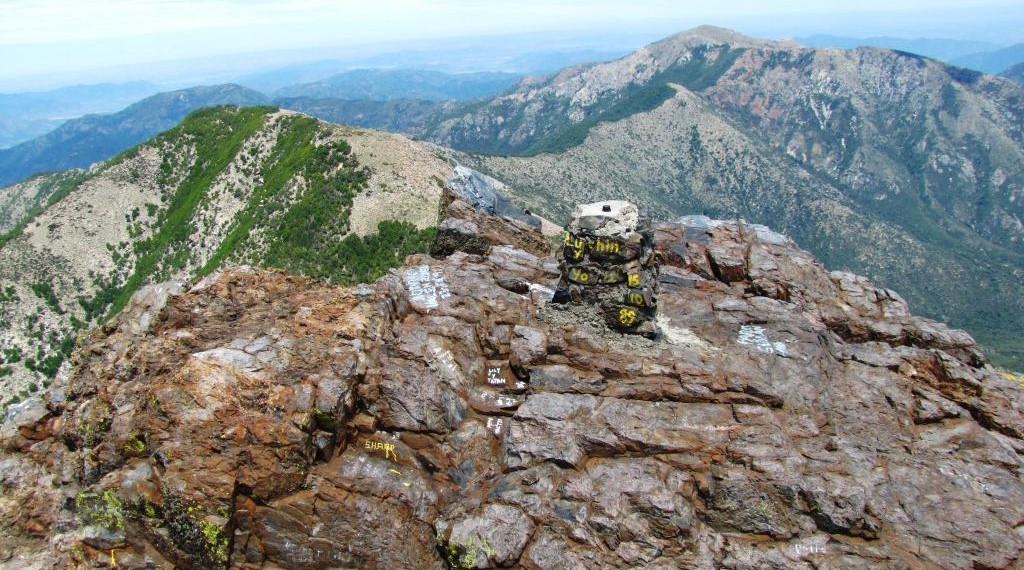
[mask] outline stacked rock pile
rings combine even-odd
[[[653,245],[653,233],[647,220],[641,218],[637,206],[629,202],[616,200],[577,205],[564,233],[564,241],[559,256],[561,279],[553,302],[578,302],[596,305],[609,327],[620,331],[652,336],[657,332],[653,322],[656,315],[658,271]]]

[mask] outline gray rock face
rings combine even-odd
[[[450,564],[460,568],[480,568],[507,567],[516,563],[534,530],[534,525],[530,518],[521,510],[515,507],[498,504],[491,504],[486,506],[479,515],[461,519],[452,525],[445,540],[448,545],[447,560]],[[442,536],[442,529],[438,527],[438,535]]]
[[[138,333],[143,333],[149,330],[155,318],[164,307],[169,296],[179,294],[183,291],[184,285],[178,281],[144,286],[133,295],[125,310],[134,316],[128,321],[135,329],[131,332]]]
[[[540,232],[541,220],[535,216],[527,216],[507,202],[500,194],[494,193],[492,201],[481,204],[482,197],[459,185],[459,181],[464,179],[457,175],[450,183],[441,200],[437,233],[429,253],[435,257],[444,257],[458,251],[479,255],[486,255],[494,245],[510,245],[540,255],[545,255],[549,249],[548,243]],[[456,172],[468,171],[466,180],[481,176],[474,171],[457,167]],[[507,213],[505,215],[486,214],[484,208],[496,209]],[[488,192],[494,192],[492,187]]]
[[[51,434],[47,424],[52,414],[44,402],[38,398],[31,398],[12,406],[8,409],[3,423],[0,427],[0,441],[3,441],[8,449],[17,450],[27,448],[34,442],[45,438]]]
[[[607,201],[577,205],[570,217],[568,231],[575,234],[586,232],[599,237],[616,238],[637,231],[640,223],[639,209],[634,204],[620,200],[609,200]]]
[[[451,189],[461,199],[477,209],[487,214],[518,220],[539,231],[541,227],[541,222],[539,218],[525,213],[519,208],[512,204],[502,193],[498,187],[501,183],[492,178],[465,166],[457,165],[454,170],[454,176],[447,184],[447,188]]]
[[[20,557],[23,540],[47,551],[54,567],[197,568],[281,569],[360,568],[625,568],[758,570],[764,568],[1015,569],[1024,562],[1024,398],[1019,387],[985,366],[970,336],[909,314],[901,297],[853,275],[829,272],[788,241],[734,222],[657,225],[653,243],[661,262],[658,339],[617,333],[584,306],[546,304],[533,291],[556,286],[558,263],[511,246],[491,244],[485,255],[455,251],[442,260],[420,255],[372,285],[343,290],[275,272],[228,270],[169,300],[150,328],[139,328],[129,314],[85,340],[62,399],[18,407],[1,429],[0,548]]]

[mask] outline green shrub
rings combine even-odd
[[[79,301],[89,314],[97,316],[106,310],[107,319],[121,310],[128,302],[132,294],[153,277],[160,266],[162,258],[175,252],[188,251],[187,241],[194,228],[191,223],[195,209],[216,177],[230,162],[239,151],[245,139],[261,128],[268,113],[276,109],[268,107],[233,108],[225,107],[210,107],[193,112],[176,127],[159,136],[155,143],[176,141],[187,138],[195,143],[196,155],[203,158],[188,173],[168,200],[167,207],[158,213],[154,226],[159,230],[145,240],[135,242],[136,260],[134,270],[124,282],[119,284],[113,279],[107,282],[92,300]],[[161,165],[161,182],[166,183],[173,167]],[[133,232],[140,233],[140,228],[133,228]]]
[[[31,284],[31,288],[35,295],[44,301],[55,314],[63,314],[64,312],[60,306],[56,295],[50,283],[42,282]]]

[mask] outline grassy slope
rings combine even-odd
[[[5,376],[4,367],[20,365],[37,372],[38,381],[3,401],[5,407],[28,395],[55,374],[72,349],[77,331],[118,314],[141,286],[176,276],[200,277],[231,261],[278,268],[341,284],[371,281],[402,262],[408,254],[425,251],[433,235],[433,227],[421,230],[406,222],[382,221],[376,234],[361,237],[346,233],[353,197],[365,187],[368,172],[356,161],[347,142],[328,137],[324,126],[307,116],[286,116],[268,158],[259,165],[261,184],[254,188],[246,204],[232,219],[225,239],[217,245],[209,259],[197,261],[190,253],[198,214],[214,182],[236,159],[245,141],[267,127],[268,116],[277,111],[271,107],[220,107],[197,110],[176,127],[147,143],[164,150],[161,180],[166,194],[162,207],[146,228],[139,227],[140,238],[128,245],[132,255],[121,255],[111,250],[118,267],[108,275],[95,277],[94,293],[78,295],[78,306],[57,298],[48,282],[31,283],[32,290],[49,313],[63,325],[47,332],[41,327],[35,332],[48,347],[28,356],[15,345],[0,353],[0,380]],[[103,170],[68,180],[51,194],[51,204],[79,188],[86,179],[104,174]],[[110,164],[134,160],[139,148],[117,155]],[[198,159],[186,165],[180,159],[182,149],[193,148]],[[0,289],[0,303],[15,302],[6,291]],[[5,240],[17,238],[24,223],[7,234]]]

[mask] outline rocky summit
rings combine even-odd
[[[657,220],[697,213],[765,223],[791,237],[831,268],[853,271],[900,292],[919,313],[967,329],[981,342],[992,361],[1014,370],[1024,370],[1024,174],[1024,91],[1009,81],[950,66],[909,53],[865,47],[854,50],[808,49],[787,41],[764,41],[719,28],[704,26],[660,40],[615,61],[576,66],[542,78],[524,79],[517,87],[490,100],[468,104],[418,134],[439,143],[477,156],[463,155],[459,159],[504,181],[522,202],[541,215],[564,220],[576,203],[621,198],[642,206]]]
[[[434,256],[416,255],[372,284],[342,288],[279,272],[238,267],[217,271],[190,287],[171,285],[144,287],[120,316],[82,340],[67,381],[11,409],[1,433],[0,553],[10,568],[54,567],[308,569],[580,568],[903,569],[1024,567],[1024,398],[1019,387],[987,367],[970,335],[910,314],[901,296],[850,273],[829,272],[787,238],[762,226],[692,217],[653,228],[659,260],[658,336],[652,339],[615,332],[587,305],[549,303],[559,277],[557,260],[527,224],[489,217],[458,199],[446,200],[447,245]],[[459,250],[458,228],[488,227],[489,242],[467,239],[474,253]]]

